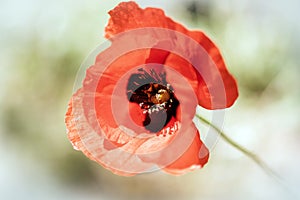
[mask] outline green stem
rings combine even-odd
[[[247,149],[240,145],[234,141],[229,137],[219,128],[206,119],[197,114],[196,113],[196,117],[204,123],[209,126],[213,128],[214,130],[218,132],[218,133],[221,137],[223,139],[232,146],[250,158],[264,170],[269,174],[277,178],[277,179],[281,179],[268,165],[261,160],[258,156]]]

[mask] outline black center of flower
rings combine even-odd
[[[151,132],[155,133],[159,131],[165,127],[171,119],[172,117],[176,117],[176,112],[179,102],[176,97],[170,85],[166,81],[166,77],[165,73],[157,74],[154,70],[150,70],[150,74],[143,69],[139,69],[139,73],[132,74],[129,80],[127,87],[127,92],[128,100],[131,102],[137,103],[143,111],[144,116],[145,114],[145,119],[143,122],[144,127]]]

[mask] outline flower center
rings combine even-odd
[[[165,78],[165,74],[158,74],[153,70],[150,71],[150,74],[145,71],[141,69],[140,71],[141,73],[131,75],[127,86],[127,90],[128,100],[131,102],[137,103],[140,107],[144,116],[143,123],[142,123],[145,128],[151,132],[156,133],[164,128],[172,118],[172,117],[176,117],[176,112],[179,102],[174,93],[169,83],[168,85]]]

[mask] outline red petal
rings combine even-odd
[[[95,159],[92,154],[88,151],[82,143],[79,135],[78,134],[77,128],[76,126],[76,122],[74,119],[74,114],[72,111],[72,101],[69,102],[69,103],[67,112],[65,118],[65,122],[66,124],[68,137],[72,144],[75,150],[81,150],[86,156],[92,160],[96,160]],[[74,96],[78,95],[80,92],[79,90],[78,92],[74,94]]]
[[[236,81],[233,77],[228,71],[219,49],[203,32],[197,31],[190,31],[186,34],[188,35],[199,43],[207,52],[214,63],[218,70],[219,71],[212,71],[213,74],[217,74],[214,76],[218,76],[220,73],[224,86],[225,87],[219,87],[214,84],[214,79],[208,82],[204,82],[200,74],[198,74],[199,87],[197,92],[199,103],[202,107],[209,109],[220,109],[229,107],[233,105],[238,96],[238,89]],[[220,93],[220,94],[224,93],[223,91],[219,92],[217,91],[221,90],[225,90],[225,94],[225,98],[221,95],[213,95],[212,93],[208,93],[208,88],[212,91],[216,90],[216,94]],[[208,71],[212,69],[207,68]]]
[[[201,141],[199,137],[199,133],[193,123],[191,123],[186,126],[181,129],[183,129],[173,141],[169,143],[167,147],[161,151],[158,151],[151,154],[139,155],[140,158],[145,162],[152,162],[157,164],[157,166],[161,168],[168,173],[177,175],[182,174],[186,172],[201,168],[208,160],[209,155],[209,151]]]
[[[95,106],[97,118],[101,127],[104,131],[106,135],[107,139],[113,142],[121,144],[125,144],[129,142],[132,138],[122,131],[118,131],[120,123],[129,128],[132,128],[129,123],[131,122],[127,115],[122,112],[126,112],[126,109],[123,108],[128,105],[129,110],[132,114],[137,109],[136,106],[128,102],[126,95],[126,87],[120,93],[112,95],[114,91],[120,91],[115,89],[117,85],[122,86],[126,86],[129,78],[121,78],[126,75],[129,76],[128,72],[133,69],[145,63],[147,55],[147,51],[143,50],[129,52],[125,55],[120,57],[111,64],[105,71],[96,86],[96,93],[98,94],[95,98]],[[143,118],[139,118],[140,111],[135,114],[137,115],[131,115],[131,119],[138,125],[142,125]],[[93,70],[97,70],[97,66],[92,66],[88,72],[86,73],[91,75],[90,79],[99,79],[98,75],[93,75]],[[116,103],[115,106],[120,106],[120,109],[115,109],[117,113],[114,115],[113,111],[112,98],[114,98]],[[115,117],[120,117],[122,121],[116,122]],[[146,132],[146,130],[141,128],[140,131]],[[84,81],[89,83],[89,78]],[[122,80],[125,82],[117,82]]]
[[[202,167],[207,163],[209,156],[209,152],[207,148],[205,146],[200,139],[199,134],[199,132],[197,132],[194,139],[192,144],[191,144],[187,150],[181,157],[171,164],[162,169],[170,174],[177,175],[184,174],[184,173],[198,169]]]
[[[68,137],[72,144],[74,149],[82,151],[88,158],[99,163],[101,165],[116,174],[124,176],[132,176],[137,173],[129,173],[123,169],[123,171],[113,167],[106,162],[101,156],[101,155],[105,154],[110,155],[107,153],[105,145],[107,146],[107,140],[103,140],[95,139],[91,138],[91,132],[93,131],[89,123],[86,122],[82,123],[82,120],[78,120],[78,118],[84,118],[84,114],[78,114],[78,108],[75,112],[72,106],[78,106],[82,103],[83,97],[83,92],[80,88],[73,96],[69,104],[67,112],[65,117],[65,121],[67,129]],[[124,157],[120,157],[119,160],[120,161],[124,160]],[[85,142],[82,141],[85,140]],[[87,145],[88,142],[88,147]],[[127,162],[126,158],[125,159]]]
[[[123,2],[113,9],[109,13],[111,17],[107,26],[105,30],[106,34],[104,37],[109,38],[119,33],[129,30],[146,27],[158,27],[174,29],[174,24],[175,25],[171,19],[166,17],[161,9],[152,8],[140,9],[136,3],[131,1],[132,2]]]
[[[142,9],[134,2],[123,2],[111,11],[109,13],[111,17],[105,30],[107,38],[110,38],[119,33],[139,28],[151,27],[166,28],[180,32],[190,37],[195,40],[205,49],[216,68],[215,70],[213,66],[206,66],[205,70],[210,74],[210,78],[203,79],[199,73],[193,69],[192,65],[187,63],[181,63],[181,65],[177,65],[177,70],[180,66],[186,73],[194,70],[195,72],[191,73],[190,76],[185,76],[190,80],[198,80],[198,86],[195,90],[198,97],[198,103],[202,106],[208,109],[219,109],[229,107],[233,104],[238,96],[238,91],[236,81],[226,69],[224,61],[218,48],[202,31],[190,31],[178,23],[175,22],[171,19],[165,16],[163,11],[161,9],[151,8]],[[222,83],[219,85],[214,83],[217,81],[213,77],[218,77],[220,74]],[[177,57],[174,61],[183,61]],[[197,79],[192,79],[195,73]],[[199,60],[208,59],[199,57]],[[158,63],[165,64],[160,62]]]

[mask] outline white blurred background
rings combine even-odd
[[[85,157],[82,153],[74,151],[66,136],[64,116],[77,71],[81,63],[91,50],[104,40],[104,28],[109,17],[107,13],[121,1],[92,0],[88,1],[54,0],[50,1],[42,0],[0,0],[0,7],[0,106],[0,198],[4,200],[27,199],[62,199],[83,200],[98,199],[158,199],[249,200],[282,199],[287,200],[300,199],[298,188],[300,187],[300,128],[299,103],[300,97],[299,62],[300,42],[298,38],[300,33],[299,15],[300,2],[296,0],[279,1],[237,0],[207,0],[137,1],[141,7],[151,6],[164,9],[168,16],[192,29],[203,29],[219,46],[230,71],[238,80],[240,96],[235,105],[226,111],[224,131],[239,143],[254,151],[275,171],[282,177],[281,183],[268,175],[251,160],[221,140],[212,151],[209,163],[203,169],[181,176],[171,176],[160,172],[128,178],[116,176]]]

